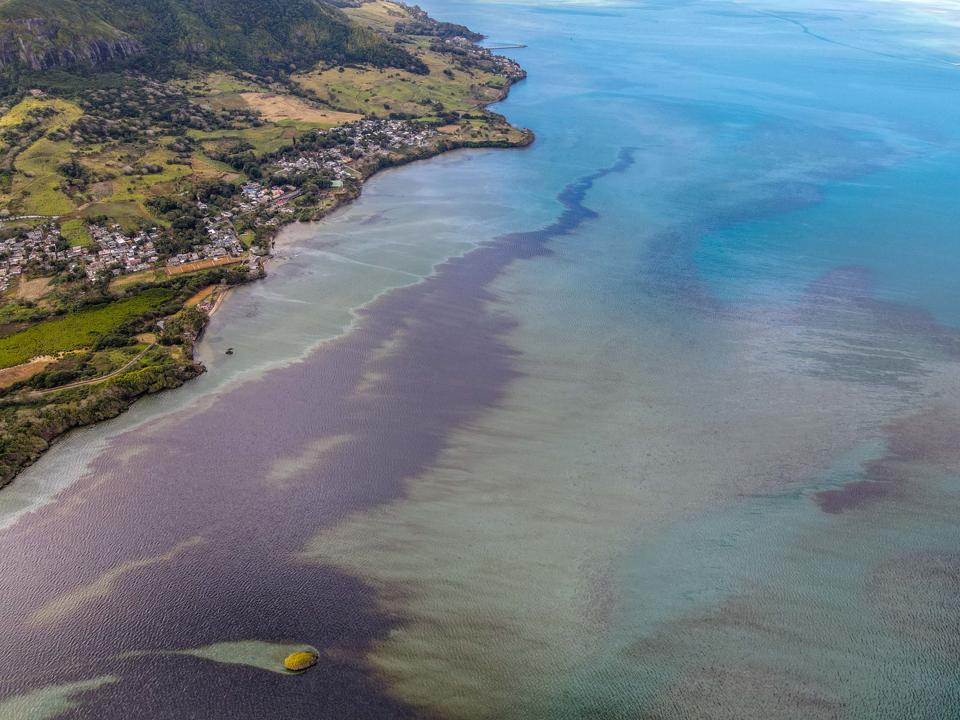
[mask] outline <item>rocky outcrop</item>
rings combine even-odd
[[[143,68],[176,72],[186,67],[221,68],[259,73],[314,65],[321,60],[338,64],[363,63],[381,67],[396,67],[426,74],[429,68],[409,50],[354,22],[322,0],[75,0],[0,0],[0,71],[12,69],[36,73],[57,69],[109,67],[132,56],[139,56]]]
[[[115,61],[124,60],[145,53],[145,47],[134,39],[119,32],[108,36],[75,36],[66,32],[60,23],[43,18],[10,20],[6,22],[0,33],[0,68],[17,67],[38,71],[75,66],[100,67]]]

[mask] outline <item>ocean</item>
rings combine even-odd
[[[322,222],[284,230],[267,280],[236,289],[215,316],[198,351],[210,371],[182,388],[143,400],[119,419],[71,433],[0,495],[0,718],[265,718],[283,715],[348,718],[946,719],[960,716],[960,234],[960,15],[952,5],[916,2],[786,2],[515,3],[429,0],[424,9],[487,34],[530,73],[495,110],[538,134],[530,149],[462,151],[377,175],[357,202]],[[305,645],[320,652],[319,666],[298,677],[277,670],[285,652]]]

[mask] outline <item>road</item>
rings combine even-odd
[[[43,396],[53,393],[84,386],[96,384],[106,381],[127,371],[135,364],[150,350],[156,346],[156,343],[152,343],[127,363],[120,368],[106,375],[86,380],[80,381],[57,387],[39,391],[33,391],[29,394]]]

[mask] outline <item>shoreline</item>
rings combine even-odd
[[[515,142],[508,138],[496,140],[470,140],[452,137],[443,137],[430,147],[400,152],[380,158],[374,163],[363,164],[356,168],[359,179],[357,184],[346,191],[334,194],[334,202],[327,207],[316,207],[317,215],[309,220],[291,219],[280,224],[269,240],[269,254],[259,256],[260,275],[247,279],[243,284],[265,280],[269,277],[266,267],[270,260],[275,259],[273,252],[284,230],[296,224],[319,223],[334,212],[349,205],[361,196],[364,184],[382,171],[401,168],[421,160],[428,160],[452,151],[478,149],[521,149],[531,146],[536,140],[535,132],[526,128],[516,128],[502,115],[491,113],[503,120],[510,131],[519,134]],[[13,483],[22,471],[31,466],[62,438],[72,430],[95,425],[123,414],[138,400],[143,397],[181,386],[206,372],[208,368],[196,357],[196,343],[205,333],[211,318],[222,306],[231,290],[239,285],[233,284],[219,291],[213,304],[204,314],[204,321],[190,347],[190,364],[184,365],[178,371],[164,373],[163,377],[147,385],[139,384],[123,396],[110,398],[111,402],[99,412],[95,411],[84,421],[71,422],[53,432],[43,447],[36,447],[19,461],[7,476],[0,476],[0,492]],[[477,107],[484,110],[506,99],[514,85],[526,79],[525,75],[508,83],[494,100]]]
[[[629,157],[568,184],[559,195],[561,211],[530,229],[506,232],[443,264],[424,281],[381,296],[362,311],[359,331],[339,336],[327,352],[313,354],[306,362],[282,369],[266,384],[240,385],[204,412],[164,426],[157,435],[130,439],[64,492],[61,502],[93,500],[82,512],[64,513],[52,504],[1,538],[24,549],[13,555],[10,576],[30,579],[38,566],[46,570],[36,583],[10,583],[4,602],[23,618],[3,640],[7,657],[19,657],[21,647],[32,649],[17,666],[24,680],[21,691],[31,691],[41,673],[45,684],[69,682],[78,664],[84,676],[98,677],[129,649],[131,623],[151,634],[137,645],[191,648],[249,639],[303,638],[313,646],[329,648],[311,678],[335,673],[346,700],[332,700],[336,709],[369,708],[380,702],[399,702],[398,711],[357,712],[357,717],[413,717],[399,711],[407,706],[381,691],[378,674],[366,664],[342,663],[340,649],[364,656],[398,626],[398,616],[382,610],[375,588],[309,552],[318,531],[402,496],[407,478],[435,463],[455,432],[502,404],[519,371],[507,339],[514,322],[489,306],[487,289],[511,263],[548,254],[546,243],[596,217],[582,202],[594,181],[625,168]],[[215,715],[224,695],[246,703],[246,692],[272,701],[265,714],[281,717],[312,703],[330,703],[329,695],[308,689],[309,697],[273,690],[274,675],[236,665],[227,673],[171,655],[149,671],[157,681],[152,692],[164,701],[182,696],[185,679],[217,677],[224,694],[204,694],[200,713]],[[107,718],[119,717],[142,691],[141,675],[126,671],[105,697],[94,693],[83,699]],[[263,613],[224,603],[224,576],[243,588],[272,589],[268,636]],[[122,568],[122,577],[104,597],[84,592],[114,568]],[[121,619],[91,634],[87,608],[106,609]],[[57,620],[56,633],[37,633],[33,618]],[[315,601],[306,603],[288,588],[313,587]],[[248,420],[245,432],[223,433],[237,416]],[[402,352],[378,355],[377,350],[392,340],[401,342]],[[99,529],[89,543],[72,541],[92,524]],[[60,646],[65,662],[53,667],[43,661]],[[356,393],[374,373],[379,392]],[[43,541],[51,517],[58,523],[52,545]],[[65,588],[80,588],[65,597],[74,604],[56,602]],[[476,382],[461,381],[467,365],[476,376]],[[98,553],[105,537],[114,553]],[[436,390],[440,401],[422,391],[427,385]],[[153,508],[170,509],[161,518]]]
[[[383,158],[378,164],[357,167],[360,178],[356,189],[334,194],[335,203],[321,210],[319,206],[315,209],[320,212],[318,216],[307,221],[296,219],[287,220],[280,225],[269,240],[269,253],[259,257],[259,267],[264,271],[260,277],[252,278],[247,282],[267,281],[269,277],[267,270],[268,262],[278,260],[274,252],[286,229],[298,224],[320,223],[335,212],[348,206],[361,197],[365,183],[380,173],[394,169],[398,170],[408,165],[456,151],[488,149],[523,149],[531,146],[536,140],[536,135],[530,128],[515,128],[503,115],[493,113],[505,121],[510,128],[520,133],[520,140],[514,143],[503,141],[471,141],[443,140],[434,147],[411,153],[400,153],[393,157]],[[206,314],[206,320],[198,336],[198,340],[205,331],[211,317],[220,309],[231,289],[238,285],[232,285],[219,292],[213,305]],[[525,77],[509,82],[495,99],[478,107],[485,110],[507,99],[513,86],[525,80]],[[512,45],[508,48],[525,48],[527,45]],[[202,368],[201,373],[207,370],[201,363],[197,363]],[[0,491],[5,486],[0,483]],[[194,361],[197,362],[194,348]]]

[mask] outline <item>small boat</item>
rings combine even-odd
[[[234,353],[234,348],[230,347],[225,352],[226,355],[233,355]]]

